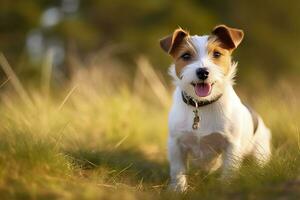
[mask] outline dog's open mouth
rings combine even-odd
[[[211,92],[212,86],[214,84],[204,83],[205,82],[201,83],[192,83],[194,82],[190,83],[194,86],[194,90],[196,95],[200,97],[204,97],[208,96]]]

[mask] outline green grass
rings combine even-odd
[[[156,87],[150,87],[140,74],[136,79],[140,84],[131,87],[130,81],[122,80],[115,82],[113,77],[102,71],[101,70],[79,70],[77,75],[69,83],[65,83],[63,87],[55,87],[49,93],[47,89],[36,87],[25,87],[30,100],[24,100],[19,92],[13,92],[9,82],[1,88],[0,103],[0,193],[1,199],[136,199],[300,199],[300,147],[299,132],[300,110],[296,95],[289,84],[278,84],[277,88],[258,92],[255,96],[250,92],[239,88],[241,96],[253,105],[264,118],[273,131],[273,156],[271,162],[263,169],[259,168],[250,158],[246,159],[240,171],[232,181],[220,180],[218,173],[208,175],[192,167],[189,173],[189,191],[183,195],[166,190],[168,179],[168,163],[166,159],[167,121],[170,94],[165,98],[160,97],[158,92],[164,90],[161,83],[153,83]]]

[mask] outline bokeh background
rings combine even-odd
[[[0,46],[2,51],[16,70],[30,79],[38,73],[41,69],[40,65],[47,51],[51,49],[54,51],[54,60],[55,70],[62,71],[67,77],[72,70],[70,54],[85,62],[92,56],[97,56],[98,52],[110,54],[113,59],[120,60],[130,72],[135,71],[135,60],[141,55],[146,55],[154,67],[165,72],[170,62],[169,58],[160,51],[158,44],[158,39],[170,33],[179,26],[188,30],[193,34],[208,34],[215,25],[222,23],[243,29],[245,33],[245,39],[235,55],[241,66],[239,70],[243,80],[260,77],[261,78],[274,80],[283,76],[291,76],[296,79],[300,72],[298,54],[300,50],[300,23],[298,10],[300,6],[299,0],[292,0],[287,4],[281,1],[249,1],[227,0],[222,2],[215,0],[189,0],[185,1],[155,0],[136,1],[132,0],[84,0],[40,0],[16,1],[2,0],[0,10]]]
[[[0,195],[1,199],[176,199],[300,199],[300,127],[299,90],[300,61],[298,55],[300,51],[300,20],[299,15],[300,1],[258,0],[247,1],[229,0],[142,0],[0,0]],[[253,107],[263,118],[272,131],[272,147],[273,157],[267,166],[260,168],[250,157],[245,160],[241,169],[232,180],[219,180],[219,173],[208,174],[191,165],[188,175],[190,189],[184,194],[178,194],[167,190],[169,179],[168,161],[166,157],[167,129],[168,112],[172,102],[171,94],[174,88],[167,71],[172,59],[159,48],[159,39],[169,34],[179,26],[190,31],[191,34],[209,34],[214,26],[220,23],[245,30],[245,39],[232,56],[239,62],[236,89],[243,102]]]

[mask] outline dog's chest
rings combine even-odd
[[[171,127],[173,135],[178,138],[178,142],[181,148],[191,154],[194,160],[202,162],[203,161],[208,161],[212,159],[221,153],[227,145],[228,141],[225,135],[226,131],[228,128],[228,123],[224,114],[218,108],[208,106],[201,109],[200,108],[198,112],[200,120],[199,124],[199,128],[195,130],[192,128],[194,120],[195,114],[191,108],[175,113],[171,113],[171,117],[173,117],[173,122],[171,119]]]
[[[228,139],[223,135],[219,133],[212,133],[208,135],[201,137],[200,137],[194,133],[190,132],[188,132],[184,134],[178,139],[178,142],[181,148],[185,151],[191,154],[195,160],[200,161],[208,161],[214,158],[223,152],[223,150],[227,148],[228,143]]]
[[[199,123],[199,127],[195,130],[193,127],[196,115],[193,113],[194,109],[178,110],[176,112],[172,112],[170,116],[171,120],[170,129],[171,127],[172,132],[178,133],[182,133],[191,132],[195,133],[198,137],[207,135],[209,134],[218,132],[219,133],[225,133],[228,128],[228,123],[224,114],[224,113],[220,112],[220,110],[213,107],[206,107],[208,108],[199,109],[198,111],[198,115],[200,120]]]

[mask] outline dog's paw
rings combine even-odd
[[[177,180],[171,181],[171,182],[168,187],[169,190],[178,192],[182,193],[187,191],[188,187],[187,181],[185,176],[181,175],[183,176],[181,176],[177,178],[175,179]]]

